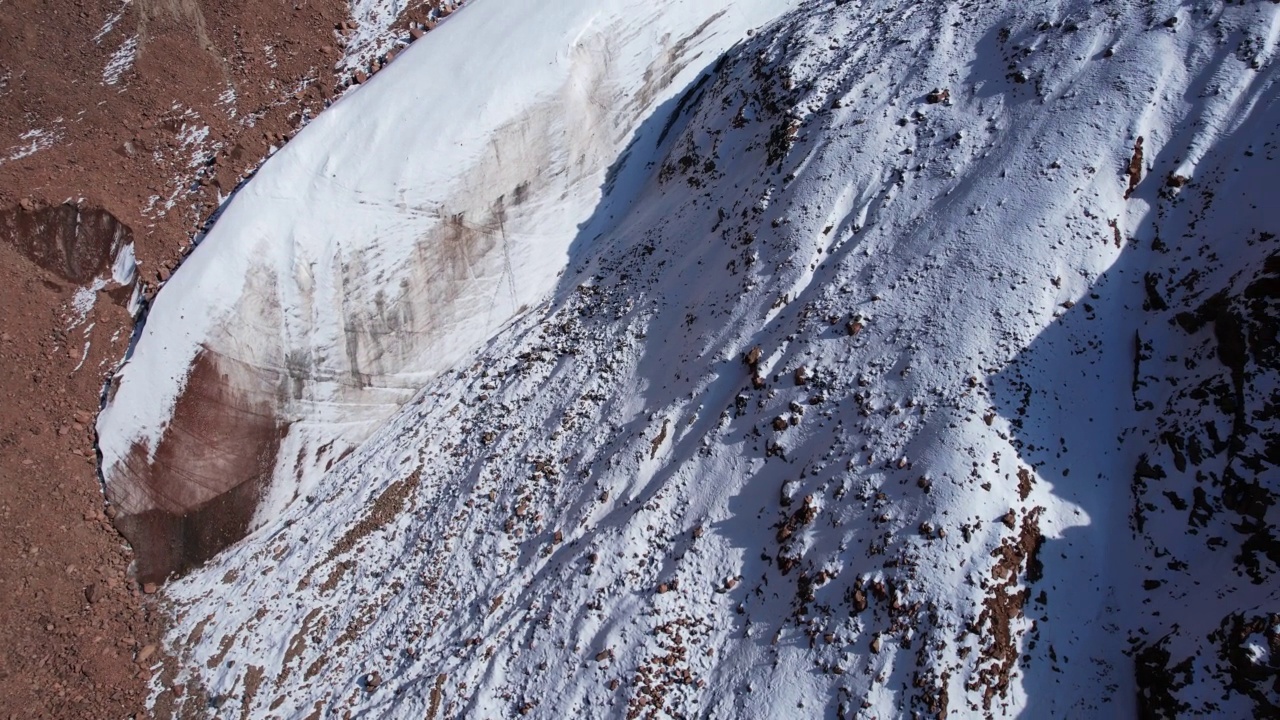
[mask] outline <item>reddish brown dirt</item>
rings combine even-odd
[[[302,113],[317,113],[335,88],[331,68],[340,55],[334,27],[348,18],[343,0],[134,0],[127,7],[119,0],[12,0],[0,15],[0,301],[0,518],[6,528],[0,544],[0,718],[120,718],[145,715],[146,679],[160,658],[156,648],[164,620],[131,571],[132,553],[107,518],[97,480],[92,433],[103,381],[126,347],[131,320],[124,307],[126,293],[103,291],[83,323],[71,328],[73,293],[104,268],[95,247],[74,247],[74,224],[43,247],[31,238],[29,212],[47,207],[56,225],[62,203],[76,198],[97,223],[122,222],[136,246],[140,276],[151,289],[175,267],[195,231],[225,195],[300,123]],[[115,85],[103,84],[104,70],[113,52],[136,36],[138,56]],[[50,132],[55,143],[17,159],[35,129]],[[123,6],[125,14],[97,43],[93,38]],[[182,144],[197,127],[209,128],[203,144]],[[219,100],[230,86],[235,92],[234,104]]]
[[[0,695],[0,717],[121,718],[142,709],[146,666],[135,662],[136,653],[155,643],[157,625],[138,587],[127,575],[130,554],[106,518],[96,481],[92,431],[101,374],[84,369],[73,373],[84,346],[81,327],[64,334],[64,306],[70,283],[27,260],[9,245],[0,244],[0,287],[4,288],[5,312],[0,315],[0,519],[7,531],[0,535]],[[100,303],[87,321],[121,328],[129,319],[119,304]],[[95,365],[108,343],[92,359]]]
[[[107,516],[97,478],[92,429],[104,381],[126,348],[132,320],[125,308],[130,289],[107,286],[84,319],[76,323],[71,305],[76,290],[106,272],[118,244],[134,242],[141,281],[149,297],[169,275],[220,201],[340,89],[331,69],[338,59],[349,8],[343,0],[71,0],[11,0],[0,15],[0,304],[0,519],[8,529],[0,544],[0,718],[119,718],[145,714],[146,680],[164,659],[156,649],[165,618],[139,583],[136,559]],[[416,0],[402,13],[403,36],[421,37],[421,24],[439,0]],[[104,72],[113,54],[131,39],[137,44],[136,60],[109,85]],[[43,131],[50,144],[33,140],[32,131]],[[104,32],[107,19],[117,15],[115,26]]]

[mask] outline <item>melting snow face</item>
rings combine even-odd
[[[105,85],[114,85],[118,83],[123,74],[131,68],[136,58],[138,47],[138,37],[136,35],[125,40],[109,60],[103,72],[102,80]]]
[[[107,485],[124,513],[145,513],[159,505],[181,517],[169,490],[155,490],[150,478],[179,478],[202,503],[253,478],[262,483],[253,523],[266,522],[433,376],[503,326],[523,306],[553,288],[573,240],[609,181],[622,192],[626,175],[607,177],[608,164],[632,141],[641,121],[699,77],[703,67],[745,32],[790,4],[773,0],[655,5],[645,0],[574,0],[548,6],[489,4],[464,11],[305,128],[242,189],[172,282],[159,294],[130,363],[121,370],[113,399],[101,418]],[[194,362],[244,400],[221,405],[270,423],[252,471],[213,471],[209,453],[235,458],[243,449],[232,442],[172,453],[159,446],[193,436],[182,423],[208,424],[198,413],[180,413]],[[477,36],[502,37],[502,53],[471,54]],[[129,458],[140,446],[167,465],[153,468]],[[198,149],[207,139],[194,128],[182,132],[184,148]],[[151,199],[147,213],[164,212],[173,200]],[[662,131],[656,121],[642,128],[650,139]],[[244,427],[247,416],[227,425]]]

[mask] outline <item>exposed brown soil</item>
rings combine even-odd
[[[160,537],[148,556],[136,557],[112,524],[116,508],[104,506],[97,473],[93,429],[104,382],[126,349],[133,321],[126,309],[132,289],[108,282],[84,315],[72,306],[77,291],[106,276],[120,247],[133,242],[142,291],[148,299],[171,274],[221,200],[353,79],[333,75],[346,32],[353,28],[346,0],[71,0],[12,0],[0,17],[0,304],[0,495],[0,517],[10,529],[0,541],[0,717],[121,718],[145,713],[146,680],[164,659],[157,646],[164,619],[151,599],[158,568],[195,564],[242,532],[248,518],[224,511],[237,494],[256,493],[255,472],[192,512],[160,513],[145,527],[122,528],[134,538]],[[457,3],[410,1],[399,21],[405,40],[416,39],[433,26],[428,13],[452,9]],[[278,437],[277,427],[246,430],[269,445]],[[263,453],[254,451],[244,462],[253,467]],[[109,71],[114,56],[132,58]],[[375,72],[390,56],[366,69]]]
[[[64,309],[71,288],[65,279],[30,262],[10,245],[0,243],[0,280],[6,312],[0,314],[0,520],[7,529],[0,537],[0,701],[0,718],[123,718],[142,709],[148,662],[134,661],[149,646],[150,662],[155,662],[156,619],[138,586],[127,574],[130,554],[106,517],[96,480],[92,430],[100,384],[98,364],[112,346],[98,330],[90,334],[99,343],[79,371],[73,372],[83,351],[83,326],[67,333]],[[85,321],[122,328],[129,319],[122,306],[102,301]]]
[[[133,241],[148,294],[167,277],[217,204],[306,118],[320,111],[334,91],[333,65],[341,52],[335,28],[349,18],[343,0],[134,0],[128,6],[118,0],[13,0],[0,18],[0,304],[0,515],[7,529],[0,539],[0,718],[120,718],[145,715],[146,680],[162,658],[157,646],[164,619],[132,571],[132,551],[111,525],[97,479],[93,428],[104,380],[127,346],[132,321],[125,307],[130,291],[108,284],[80,323],[71,304],[76,291],[106,274],[120,246]],[[134,41],[137,58],[109,85],[104,72],[113,54]],[[107,19],[123,11],[113,28],[102,33]]]

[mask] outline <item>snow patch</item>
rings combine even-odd
[[[117,84],[125,72],[131,68],[136,58],[139,38],[135,35],[125,40],[117,50],[112,55],[104,69],[102,77],[103,84],[110,86]]]
[[[1254,665],[1266,667],[1270,665],[1271,661],[1271,656],[1270,645],[1268,637],[1261,633],[1254,633],[1244,640],[1243,646],[1248,655],[1250,660]]]
[[[95,44],[99,44],[106,36],[112,32],[118,22],[122,19],[132,0],[123,0],[120,5],[119,9],[107,18],[100,30],[93,36],[92,41]]]
[[[0,163],[18,160],[28,157],[40,151],[53,147],[62,137],[62,130],[56,129],[33,129],[22,133],[19,137],[20,143],[10,148],[7,157],[0,159]]]
[[[217,104],[222,107],[230,119],[235,120],[237,113],[236,103],[237,97],[235,88],[229,85],[218,97]]]
[[[112,279],[121,286],[132,284],[137,276],[137,266],[134,247],[134,243],[126,243],[117,253],[112,266]]]
[[[71,314],[68,323],[68,329],[72,329],[82,324],[95,305],[99,292],[106,287],[107,282],[105,278],[100,277],[94,279],[90,285],[77,289],[71,301]]]

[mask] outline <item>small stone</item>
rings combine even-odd
[[[791,425],[785,416],[777,416],[772,422],[773,429],[780,432],[785,430]]]
[[[364,685],[366,692],[372,692],[378,688],[382,683],[382,679],[379,673],[375,671],[366,675],[364,679]]]
[[[926,101],[931,104],[935,104],[947,102],[950,97],[949,90],[944,88],[940,89],[935,89],[926,95]]]
[[[144,594],[151,595],[156,593],[158,589],[157,584],[152,582],[147,582],[142,585],[142,590]]]
[[[1016,512],[1011,508],[1005,515],[1001,517],[1001,521],[1005,526],[1011,530],[1015,528],[1016,522]]]

